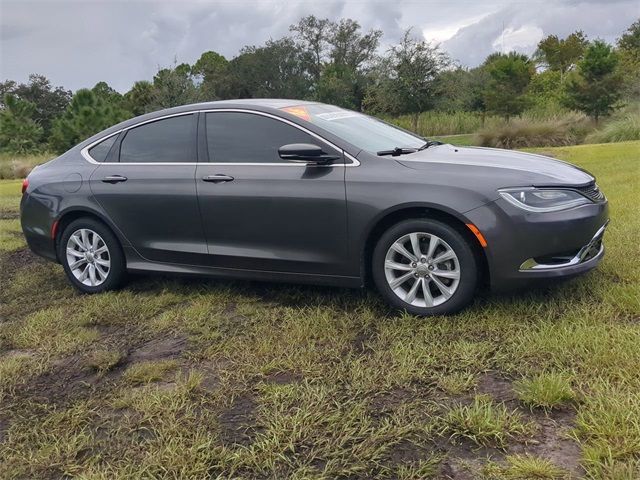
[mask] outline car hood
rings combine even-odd
[[[470,147],[459,147],[446,144],[434,146],[418,152],[396,158],[399,163],[406,167],[417,170],[432,169],[453,169],[457,175],[464,174],[480,179],[490,179],[498,186],[546,186],[563,185],[580,186],[588,184],[594,181],[594,177],[586,171],[568,163],[545,156],[515,151],[490,148]]]

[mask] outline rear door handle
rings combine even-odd
[[[210,175],[203,177],[203,181],[207,182],[218,183],[229,182],[234,180],[234,177],[227,175],[221,174],[217,174],[215,175]]]
[[[127,181],[127,177],[126,177],[119,175],[112,175],[102,178],[102,182],[114,184],[116,183],[123,182]]]

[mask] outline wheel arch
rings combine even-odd
[[[54,248],[58,262],[61,262],[58,252],[59,252],[59,242],[62,235],[67,226],[79,218],[90,218],[100,222],[111,231],[118,241],[121,247],[126,244],[126,241],[119,230],[103,215],[93,210],[84,208],[73,208],[64,211],[58,216],[55,222]]]
[[[373,222],[365,238],[364,247],[361,252],[361,268],[364,284],[370,284],[372,277],[372,258],[376,243],[385,231],[402,221],[412,219],[429,219],[439,221],[455,229],[468,243],[472,249],[479,268],[479,284],[483,286],[490,286],[489,270],[487,256],[478,239],[467,226],[468,221],[459,215],[441,206],[405,205],[383,213]]]

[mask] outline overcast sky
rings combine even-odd
[[[404,29],[412,27],[427,39],[438,43],[463,65],[476,66],[492,51],[513,50],[531,53],[540,39],[550,33],[564,36],[580,28],[591,38],[600,37],[612,43],[640,14],[640,0],[529,0],[525,1],[481,0],[222,0],[211,1],[95,0],[0,0],[0,79],[27,80],[28,74],[34,72],[46,75],[53,83],[73,90],[92,86],[102,79],[121,92],[127,91],[135,80],[150,79],[159,67],[169,66],[175,61],[193,63],[203,51],[214,50],[231,59],[243,45],[258,45],[270,38],[279,38],[287,33],[289,25],[308,14],[335,19],[346,17],[357,20],[365,29],[377,28],[384,30],[383,48],[399,39]]]

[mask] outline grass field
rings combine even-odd
[[[640,268],[638,243],[640,191],[640,142],[545,149],[541,151],[577,163],[596,174],[611,203],[611,224],[606,236],[607,256],[599,268],[586,276],[561,285],[507,295],[482,294],[468,310],[453,317],[424,319],[389,313],[373,292],[251,283],[139,277],[121,292],[82,297],[67,284],[60,266],[35,258],[25,248],[18,222],[19,181],[0,181],[0,478],[235,478],[560,479],[567,478],[640,479]]]

